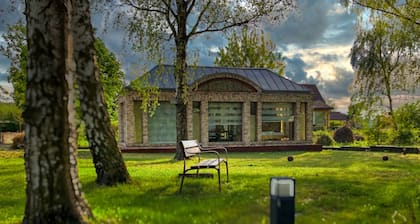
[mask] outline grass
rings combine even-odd
[[[179,182],[177,176],[182,168],[182,162],[171,162],[172,154],[125,154],[124,157],[133,180],[132,184],[109,187],[101,187],[94,184],[95,174],[89,153],[85,151],[79,152],[79,173],[85,195],[94,212],[96,219],[92,223],[269,223],[269,179],[273,176],[288,176],[296,178],[296,223],[420,223],[420,155],[388,154],[390,161],[382,161],[382,157],[386,153],[333,151],[327,150],[321,152],[235,153],[230,153],[230,182],[222,184],[222,193],[218,192],[217,179],[185,179],[183,194],[178,194]],[[22,219],[25,200],[25,178],[22,152],[0,151],[0,223],[19,223]],[[294,156],[294,162],[286,161],[289,154]]]

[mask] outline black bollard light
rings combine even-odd
[[[270,224],[294,224],[295,210],[295,179],[287,177],[272,177],[270,180]]]

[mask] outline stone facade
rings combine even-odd
[[[257,145],[262,146],[285,144],[310,144],[312,141],[312,122],[313,117],[312,104],[312,96],[310,92],[298,91],[264,91],[256,84],[240,76],[229,74],[217,74],[204,77],[194,83],[190,88],[187,107],[188,139],[194,139],[193,124],[193,106],[195,101],[199,106],[199,132],[200,139],[196,139],[205,146],[214,145],[249,146]],[[148,113],[138,109],[142,99],[134,92],[130,92],[119,99],[120,105],[120,143],[121,147],[142,147],[165,146],[172,146],[176,144],[153,144],[149,143],[148,123],[149,117]],[[213,142],[209,141],[209,114],[208,109],[211,102],[241,103],[242,107],[242,141],[228,142]],[[293,116],[293,139],[281,141],[269,141],[262,139],[262,123],[263,103],[290,103],[292,106]],[[161,90],[159,97],[159,101],[173,102],[175,98],[175,92],[170,90]],[[255,121],[251,119],[251,105],[256,105],[256,110]],[[250,136],[253,135],[251,125],[252,121],[256,123],[255,128],[255,138]]]

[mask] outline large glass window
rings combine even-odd
[[[313,121],[314,129],[317,130],[323,130],[325,126],[325,112],[323,111],[314,111],[313,114]]]
[[[242,103],[228,103],[214,102],[210,102],[208,108],[208,126],[209,140],[210,142],[233,141],[242,141]]]
[[[159,102],[160,105],[157,107],[152,117],[149,117],[148,124],[148,137],[150,143],[176,143],[176,109],[175,105],[168,102]]]
[[[197,101],[194,101],[193,104],[193,138],[199,141],[201,141],[201,102]]]
[[[263,103],[262,110],[262,141],[282,141],[293,140],[294,128],[293,103]]]
[[[257,102],[251,102],[250,107],[250,116],[249,120],[250,126],[250,132],[249,137],[250,135],[250,141],[256,141],[257,139]]]

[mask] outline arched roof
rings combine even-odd
[[[230,78],[235,78],[252,86],[257,90],[264,92],[301,92],[310,93],[308,89],[303,86],[284,77],[282,77],[267,69],[255,68],[240,68],[220,67],[198,66],[192,66],[187,68],[187,80],[189,85],[200,83],[216,78],[220,78],[224,75]],[[176,87],[174,75],[174,66],[170,65],[163,65],[159,66],[156,66],[149,71],[149,82],[161,89],[174,90]]]

